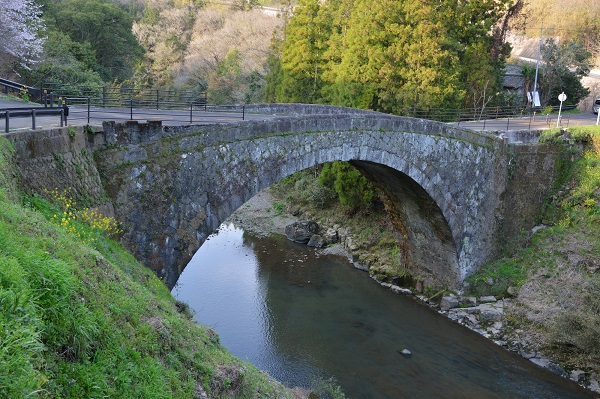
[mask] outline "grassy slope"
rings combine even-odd
[[[251,365],[241,363],[220,346],[218,337],[213,331],[193,323],[186,307],[176,303],[165,286],[151,273],[114,241],[107,238],[96,228],[81,224],[71,218],[65,226],[52,222],[63,211],[36,197],[22,199],[17,190],[18,184],[11,161],[10,144],[0,137],[0,398],[194,398],[206,391],[210,397],[290,397],[289,392]]]
[[[510,319],[516,334],[567,368],[582,368],[598,372],[600,368],[600,128],[596,127],[570,128],[565,136],[559,129],[545,132],[543,140],[560,142],[566,139],[585,142],[586,148],[583,156],[573,164],[565,166],[564,179],[553,196],[549,200],[543,216],[543,223],[550,226],[533,234],[528,233],[516,240],[511,252],[505,257],[483,268],[469,279],[471,292],[481,295],[486,294],[505,295],[508,286],[518,289],[516,304],[512,309]]]

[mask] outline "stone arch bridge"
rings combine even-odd
[[[39,135],[13,135],[20,161],[24,185],[34,187],[36,178],[27,165],[39,165],[44,159],[55,164],[62,154],[62,166],[46,167],[49,180],[56,179],[54,187],[67,184],[81,195],[95,197],[97,202],[107,198],[125,231],[124,241],[137,257],[165,278],[168,285],[173,286],[184,267],[209,235],[230,215],[258,192],[289,175],[312,166],[337,160],[351,162],[384,193],[384,201],[398,234],[401,262],[424,284],[457,288],[473,272],[485,262],[496,256],[503,242],[536,222],[540,206],[553,182],[559,151],[541,144],[515,144],[497,136],[468,130],[437,122],[336,107],[296,105],[255,106],[254,111],[272,115],[261,120],[213,125],[185,126],[163,126],[158,122],[103,123],[103,129],[88,129],[74,136],[58,129],[42,142]],[[82,172],[68,172],[87,155],[94,161],[87,165],[83,174],[100,188],[89,191],[90,183],[80,179]],[[288,115],[274,117],[273,113]]]

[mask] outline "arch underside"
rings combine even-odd
[[[395,229],[400,251],[400,265],[406,269],[414,280],[429,286],[448,287],[459,287],[460,277],[457,246],[450,228],[440,208],[435,201],[415,180],[394,168],[374,162],[351,159],[350,163],[363,173],[367,179],[371,181],[382,195],[382,199]],[[220,187],[217,192],[229,192],[230,196],[219,200],[213,199],[214,212],[206,212],[213,217],[206,218],[196,232],[197,237],[201,242],[238,208],[263,189],[275,183],[291,173],[299,171],[291,168],[288,162],[278,162],[272,158],[262,159],[261,168],[251,168],[247,165],[237,165],[238,170],[255,170],[251,175],[246,174],[243,179],[239,179],[237,187]],[[319,165],[320,161],[313,158],[310,166]]]
[[[377,188],[379,192],[383,194],[383,200],[387,211],[397,232],[397,237],[400,249],[400,264],[409,271],[413,278],[422,281],[427,285],[450,287],[457,287],[460,283],[460,277],[456,244],[451,231],[439,207],[427,192],[417,183],[407,175],[384,165],[363,161],[351,161],[350,163],[362,172]]]

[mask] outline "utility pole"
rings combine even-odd
[[[543,21],[542,24],[540,28],[540,38],[538,48],[538,52],[536,66],[534,85],[532,96],[532,98],[534,106],[535,106],[535,102],[537,90],[537,86],[538,74],[540,58],[541,48],[542,43],[542,39]],[[538,98],[539,100],[539,95]]]

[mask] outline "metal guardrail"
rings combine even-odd
[[[88,124],[95,120],[166,120],[192,124],[206,121],[211,119],[222,118],[225,114],[231,118],[237,117],[242,120],[245,120],[245,106],[216,107],[212,107],[205,105],[199,105],[192,103],[179,103],[171,102],[169,108],[157,108],[151,107],[134,99],[124,99],[119,101],[120,107],[102,107],[94,106],[94,99],[88,97],[84,98],[78,97],[68,97],[63,99],[69,107],[69,119],[73,121],[83,121]]]
[[[180,108],[184,105],[193,104],[194,107],[206,107],[208,103],[207,93],[181,90],[152,89],[116,86],[88,86],[56,85],[43,83],[41,87],[42,103],[51,106],[62,97],[71,99],[70,104],[75,105],[85,102],[89,103],[91,107],[111,108],[130,107],[141,108],[164,109]]]
[[[16,118],[31,117],[31,122],[32,130],[36,130],[36,117],[39,116],[58,115],[60,118],[60,126],[62,127],[67,124],[68,108],[56,107],[57,108],[35,107],[30,107],[28,108],[8,108],[0,109],[0,119],[5,119],[5,131],[7,134],[10,130],[10,118]]]
[[[243,106],[208,106],[207,92],[133,88],[118,86],[85,86],[42,84],[40,90],[1,78],[0,85],[5,91],[12,90],[22,93],[24,89],[33,96],[38,95],[41,103],[49,109],[60,109],[64,106],[68,106],[61,118],[61,124],[65,123],[70,108],[70,119],[84,121],[89,124],[92,119],[99,120],[167,120],[191,124],[212,118],[220,118],[225,112],[230,117],[236,114],[240,115],[240,119],[245,120],[245,110]],[[486,130],[486,121],[495,120],[506,121],[506,130],[509,130],[511,121],[517,118],[521,118],[520,127],[524,117],[529,117],[530,123],[535,121],[539,114],[544,114],[545,109],[539,108],[509,106],[497,107],[451,109],[446,108],[408,109],[400,111],[400,115],[459,124],[468,122],[471,128],[474,122],[482,122],[481,130]],[[7,127],[11,117],[32,117],[32,127],[35,127],[35,115],[42,115],[39,110],[44,108],[37,108],[35,112],[31,111],[26,115],[8,113],[0,109],[0,118],[5,117]],[[563,106],[563,110],[575,108],[575,106]],[[55,111],[55,115],[61,111]]]
[[[406,109],[401,111],[400,115],[432,120],[443,122],[451,122],[458,123],[465,122],[517,118],[527,117],[533,115],[534,117],[544,112],[543,108],[537,107],[495,106],[497,107],[451,109],[445,108],[413,109]],[[563,106],[563,111],[576,108],[575,104],[570,106]],[[558,111],[558,106],[551,110]]]
[[[38,100],[40,97],[40,93],[41,93],[40,89],[14,82],[7,79],[0,78],[0,86],[5,94],[9,94],[14,93],[20,95],[25,92],[32,100]]]

